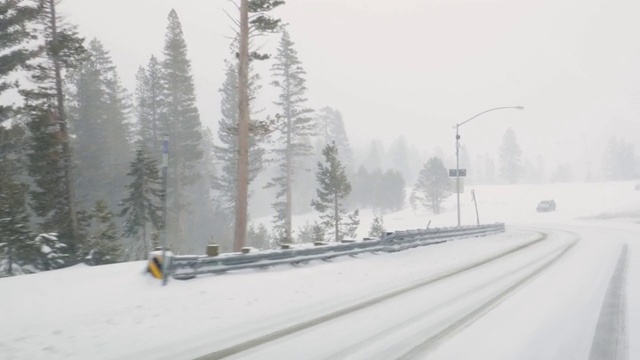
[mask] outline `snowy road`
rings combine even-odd
[[[201,358],[258,359],[400,359],[404,358],[455,359],[640,359],[640,278],[640,224],[629,222],[592,221],[510,226],[504,234],[453,241],[396,253],[338,258],[331,262],[313,262],[301,267],[280,266],[264,270],[249,270],[185,281],[171,281],[167,288],[140,274],[144,263],[130,263],[97,267],[80,267],[0,280],[0,345],[0,359],[188,359]]]
[[[341,310],[337,316],[324,316],[247,341],[206,355],[201,359],[263,359],[267,358],[290,359],[361,359],[476,358],[479,352],[487,355],[479,358],[581,358],[600,359],[627,359],[624,301],[624,275],[626,271],[626,251],[620,239],[604,242],[601,236],[607,229],[586,229],[582,227],[561,226],[556,228],[535,228],[547,234],[545,239],[480,265],[474,262],[437,279],[427,279],[419,286],[413,286],[405,292],[383,295],[361,305]],[[497,327],[509,329],[509,339],[517,332],[533,335],[530,339],[545,338],[544,344],[532,349],[525,342],[521,348],[504,347],[492,331]],[[543,335],[554,329],[522,327],[526,315],[554,319],[552,327],[571,328],[571,341],[547,338]],[[475,333],[473,345],[452,346],[459,332],[462,339],[466,332]],[[501,303],[518,310],[512,317],[502,317]],[[544,287],[532,296],[523,296],[517,292],[526,289],[531,282],[531,288]],[[614,267],[617,275],[611,277]],[[597,323],[600,330],[594,333]],[[568,317],[557,314],[576,315]],[[607,301],[603,301],[606,291]]]

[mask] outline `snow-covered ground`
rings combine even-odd
[[[626,243],[629,248],[626,319],[629,357],[640,359],[640,260],[640,191],[634,191],[634,183],[566,184],[535,186],[476,187],[481,222],[505,221],[509,225],[506,234],[462,240],[395,253],[338,258],[331,262],[314,262],[302,267],[281,266],[264,270],[247,270],[215,276],[205,276],[187,281],[172,281],[165,287],[143,274],[144,261],[97,267],[81,266],[38,274],[0,279],[0,359],[191,359],[278,331],[416,284],[535,240],[543,231],[549,238],[521,252],[522,262],[510,255],[496,262],[362,310],[360,321],[352,314],[234,356],[268,358],[262,351],[282,359],[340,358],[338,354],[351,354],[355,358],[378,358],[405,343],[397,337],[408,331],[440,333],[471,310],[473,296],[493,298],[539,263],[537,257],[579,240],[562,258],[509,294],[472,322],[448,334],[429,350],[429,358],[444,359],[582,359],[588,356],[604,298],[622,246]],[[447,212],[436,217],[409,209],[384,216],[388,230],[423,228],[430,219],[433,227],[455,224],[455,197],[447,202]],[[554,198],[559,207],[557,212],[540,214],[534,212],[538,200]],[[463,225],[475,223],[473,205],[465,194],[462,198]],[[413,316],[429,310],[434,317],[414,324]],[[411,320],[413,325],[386,336],[379,336]],[[484,283],[491,285],[475,292],[470,289]],[[359,353],[349,347],[360,343]],[[362,227],[369,224],[363,217]]]

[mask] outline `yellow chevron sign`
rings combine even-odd
[[[149,260],[148,269],[149,271],[152,275],[153,276],[158,279],[162,279],[163,278],[162,271],[162,259],[161,255],[153,255]]]

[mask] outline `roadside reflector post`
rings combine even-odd
[[[169,251],[163,250],[157,250],[149,253],[148,263],[147,270],[153,277],[164,281],[169,276],[168,272],[170,272],[171,266],[171,261],[173,257],[173,253]]]

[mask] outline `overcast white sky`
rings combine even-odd
[[[539,154],[553,162],[571,162],[584,165],[591,156],[594,170],[600,169],[602,155],[599,143],[614,133],[640,144],[640,21],[640,0],[289,0],[277,14],[287,23],[308,76],[310,105],[317,108],[328,105],[342,110],[350,138],[356,145],[368,143],[373,138],[393,139],[403,134],[422,148],[431,149],[436,145],[451,153],[454,149],[453,125],[489,108],[501,106],[524,105],[526,111],[508,110],[494,112],[480,117],[461,128],[461,133],[471,152],[495,152],[507,126],[513,127],[527,157],[534,159]],[[203,123],[215,128],[218,119],[220,98],[217,91],[223,79],[223,60],[227,56],[231,22],[222,11],[235,12],[226,0],[63,0],[62,10],[85,37],[98,37],[111,52],[128,89],[134,91],[134,76],[138,66],[146,64],[150,55],[161,53],[168,11],[175,7],[182,21],[195,76],[199,107]],[[265,81],[262,102],[269,104],[274,94]],[[267,48],[277,45],[277,38],[266,43]]]

